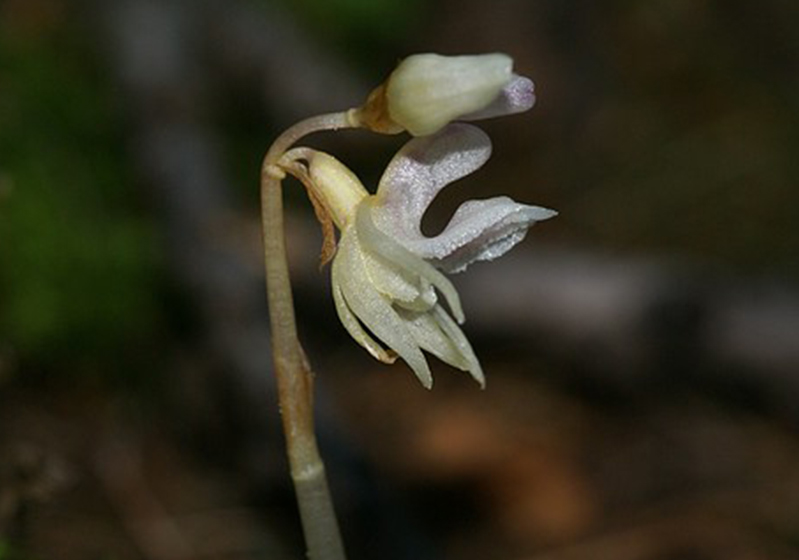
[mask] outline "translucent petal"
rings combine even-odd
[[[414,282],[413,277],[403,273],[398,267],[376,256],[370,251],[362,252],[367,273],[371,281],[380,292],[391,300],[406,303],[413,302],[420,298],[420,292],[418,281]]]
[[[480,364],[468,340],[459,327],[441,306],[437,306],[430,312],[443,331],[455,345],[469,365],[465,368],[479,384],[483,387],[485,386],[485,377]]]
[[[362,327],[356,316],[351,311],[344,297],[340,283],[341,267],[339,263],[343,260],[334,260],[331,273],[331,279],[334,301],[339,318],[345,328],[355,341],[367,350],[373,357],[382,362],[391,364],[395,362],[397,355],[392,351],[387,351],[366,332]],[[344,250],[352,250],[352,246],[348,245]]]
[[[355,228],[348,228],[343,232],[339,245],[339,251],[334,261],[334,266],[339,267],[337,278],[345,303],[356,317],[380,340],[407,362],[425,388],[432,388],[432,376],[425,358],[402,318],[397,313],[386,298],[379,293],[368,277]]]
[[[410,331],[420,346],[441,360],[461,370],[468,371],[471,365],[468,360],[453,341],[442,329],[434,314],[429,312],[420,313],[402,310],[398,310],[399,315],[405,319]]]
[[[356,212],[356,226],[361,243],[369,252],[385,260],[410,273],[417,275],[431,284],[443,294],[452,312],[460,323],[465,320],[458,294],[451,282],[440,272],[434,267],[387,235],[376,226],[372,218],[372,200],[367,198],[359,206]]]

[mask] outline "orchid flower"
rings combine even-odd
[[[523,239],[529,227],[556,214],[553,210],[518,203],[505,196],[466,202],[459,207],[445,229],[438,236],[428,237],[421,232],[421,218],[437,194],[450,183],[477,170],[488,160],[491,150],[491,140],[478,128],[465,124],[450,124],[434,135],[410,140],[391,160],[374,195],[370,195],[353,173],[330,155],[305,149],[301,153],[308,162],[309,183],[314,196],[342,232],[332,266],[332,289],[339,318],[352,337],[374,357],[391,364],[398,356],[405,360],[425,387],[432,387],[432,377],[423,350],[468,373],[483,386],[485,381],[482,369],[468,340],[459,327],[464,317],[457,291],[441,271],[459,272],[475,261],[494,259],[502,255]]]
[[[555,211],[518,203],[505,196],[462,203],[440,235],[424,236],[419,223],[432,201],[445,186],[479,169],[490,157],[491,142],[481,130],[461,122],[527,111],[535,102],[533,81],[512,72],[512,59],[501,53],[447,57],[428,53],[408,57],[356,108],[306,118],[281,133],[269,147],[261,166],[261,205],[265,269],[276,380],[289,461],[310,560],[344,560],[345,554],[314,430],[312,388],[314,375],[297,336],[283,225],[282,179],[291,174],[305,186],[323,230],[322,263],[332,260],[332,291],[339,318],[352,337],[378,360],[390,363],[402,357],[427,389],[433,381],[424,351],[469,374],[483,386],[486,381],[478,359],[459,325],[465,321],[458,294],[444,273],[460,272],[474,262],[496,259],[522,240],[533,223],[555,216]],[[310,133],[355,128],[391,135],[406,131],[414,137],[392,159],[372,195],[353,172],[329,154],[296,144]],[[337,248],[335,228],[340,230]]]

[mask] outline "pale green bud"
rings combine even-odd
[[[309,171],[314,193],[318,200],[325,208],[338,228],[342,229],[354,219],[357,206],[368,194],[368,192],[354,173],[335,158],[323,152],[314,152],[309,161]]]
[[[482,109],[494,101],[512,77],[512,58],[503,54],[491,54],[467,56],[443,56],[435,54],[421,54],[408,57],[402,61],[388,79],[385,95],[390,118],[415,136],[429,135],[436,132],[450,122],[462,116]]]

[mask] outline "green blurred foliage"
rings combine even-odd
[[[41,28],[22,26],[6,17],[0,37],[0,155],[0,341],[12,349],[22,363],[34,363],[45,368],[77,360],[83,370],[101,367],[96,358],[106,358],[149,329],[157,311],[153,287],[158,257],[150,224],[137,212],[124,165],[122,127],[114,108],[114,97],[100,78],[95,61],[80,40],[81,34],[60,19]]]
[[[412,31],[423,15],[425,3],[420,0],[281,0],[281,3],[296,14],[322,38],[326,39],[330,44],[352,58],[367,63],[373,59],[376,53],[393,47]],[[258,0],[263,3],[271,0]]]

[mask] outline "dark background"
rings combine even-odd
[[[405,366],[374,363],[340,328],[329,294],[329,271],[317,268],[321,236],[301,187],[287,182],[287,224],[301,336],[316,370],[320,438],[351,559],[568,560],[794,559],[799,555],[799,156],[799,4],[785,0],[743,1],[422,0],[0,0],[0,559],[301,559],[303,548],[283,448],[271,371],[258,220],[258,172],[264,152],[279,132],[303,117],[358,105],[403,56],[416,52],[511,54],[517,71],[534,79],[539,102],[529,114],[480,123],[495,143],[490,163],[436,200],[424,228],[433,234],[464,199],[502,195],[559,210],[559,217],[536,226],[512,254],[453,278],[464,301],[467,332],[487,374],[487,390],[440,363],[432,363],[436,387],[427,393]],[[371,189],[404,138],[349,131],[308,140],[348,163]]]

